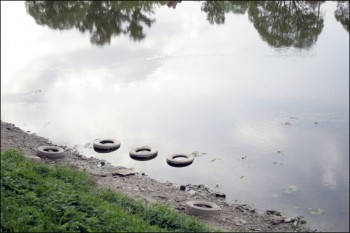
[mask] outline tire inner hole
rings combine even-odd
[[[174,156],[173,159],[176,160],[183,160],[188,159],[188,157],[180,155],[178,156]]]
[[[193,204],[196,206],[204,208],[212,208],[212,206],[204,204]]]
[[[104,140],[99,143],[103,144],[112,144],[115,142],[108,140]]]
[[[137,149],[136,152],[149,152],[152,150],[145,148],[141,148],[143,149]]]
[[[56,149],[46,149],[43,151],[50,152],[58,152],[58,150]]]

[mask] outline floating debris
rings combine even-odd
[[[220,158],[216,157],[212,159],[211,158],[210,162],[213,162],[217,160],[220,161],[222,161]]]
[[[35,90],[34,94],[42,93],[42,90],[38,89],[36,90]]]
[[[189,154],[195,157],[199,157],[208,153],[195,151]]]
[[[290,126],[291,126],[291,123],[289,122],[284,122],[283,125]]]
[[[241,182],[243,182],[247,181],[248,178],[245,176],[241,176],[240,178]]]
[[[284,152],[280,150],[276,150],[278,151],[275,153],[279,154],[284,155]]]
[[[244,156],[241,158],[242,160],[247,159],[247,156]]]
[[[315,215],[319,215],[323,213],[325,211],[323,209],[318,208],[314,209],[310,209],[309,213],[310,211],[310,214]]]
[[[298,190],[297,186],[293,185],[291,185],[286,188],[284,190],[285,193],[290,193],[298,191]]]

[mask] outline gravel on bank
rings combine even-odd
[[[1,151],[8,149],[17,149],[23,152],[25,156],[32,160],[53,165],[58,164],[66,164],[73,168],[83,170],[92,176],[97,184],[110,188],[125,194],[130,197],[140,200],[150,204],[159,202],[163,203],[167,203],[180,212],[185,212],[185,205],[186,201],[195,200],[208,201],[216,204],[221,207],[221,214],[216,216],[206,217],[199,217],[200,220],[216,229],[229,232],[240,232],[244,231],[253,232],[317,232],[313,229],[310,229],[307,225],[306,220],[301,217],[290,217],[280,216],[280,212],[273,210],[267,210],[263,213],[259,213],[253,208],[246,204],[232,203],[225,202],[225,195],[216,193],[203,186],[197,186],[193,185],[183,186],[167,182],[161,182],[151,178],[144,174],[135,173],[133,170],[123,167],[115,166],[104,160],[100,160],[92,157],[88,158],[80,154],[75,150],[62,145],[57,145],[51,142],[46,138],[42,137],[30,132],[26,132],[17,127],[13,124],[1,121]],[[37,156],[37,148],[41,146],[47,146],[52,145],[62,147],[65,151],[65,157],[61,159],[43,159]]]

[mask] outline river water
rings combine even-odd
[[[349,231],[349,2],[288,1],[234,2],[194,2],[178,1],[141,3],[137,2],[42,2],[1,2],[1,119],[15,124],[19,127],[45,137],[58,144],[74,147],[83,154],[107,160],[115,165],[131,167],[161,181],[169,181],[181,184],[203,184],[213,190],[225,193],[229,202],[248,203],[260,211],[274,209],[289,217],[304,216],[310,226],[321,231]],[[158,157],[149,161],[135,161],[129,157],[128,150],[140,145],[150,145],[158,149]],[[95,138],[117,138],[122,146],[114,152],[101,154],[94,151],[91,145]],[[180,168],[170,167],[164,158],[174,153],[194,153],[198,155],[191,166]]]

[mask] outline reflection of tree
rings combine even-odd
[[[250,2],[248,13],[250,19],[261,36],[268,44],[277,48],[291,46],[298,48],[310,48],[316,41],[323,28],[324,24],[323,18],[320,14],[320,6],[321,2],[319,0],[317,8],[304,1],[260,1],[258,2]]]
[[[139,41],[145,38],[143,30],[143,25],[150,27],[156,20],[149,18],[156,6],[166,4],[165,2],[147,1],[27,1],[26,4],[27,11],[35,20],[40,25],[46,25],[53,29],[57,29],[61,30],[75,28],[82,32],[90,31],[91,35],[91,43],[98,45],[103,45],[110,42],[111,37],[122,34],[127,34],[133,41]]]
[[[335,15],[336,20],[340,22],[347,31],[349,32],[349,1],[338,1],[337,4],[337,8],[334,13]]]
[[[243,14],[246,12],[249,2],[247,1],[204,1],[202,5],[201,10],[207,13],[207,17],[208,21],[212,24],[216,23],[217,24],[221,24],[225,23],[225,14],[231,12],[235,13],[236,14]]]
[[[33,16],[36,22],[41,25],[46,25],[53,29],[57,29],[62,30],[75,28],[82,32],[90,32],[91,36],[90,39],[93,44],[102,45],[110,42],[112,36],[123,35],[128,35],[133,41],[139,41],[145,38],[143,27],[145,26],[150,27],[156,20],[151,18],[155,7],[159,6],[166,5],[167,1],[27,1],[26,6],[28,13]],[[201,10],[207,14],[208,21],[212,24],[225,24],[225,15],[230,13],[239,14],[244,14],[248,11],[248,16],[250,20],[263,39],[270,45],[278,48],[283,47],[309,48],[315,43],[324,26],[323,16],[320,13],[320,4],[324,1],[288,1],[281,0],[277,1],[204,1],[201,6]],[[349,2],[338,2],[338,7],[335,13],[335,17],[342,23],[345,28],[349,31]],[[182,1],[169,1],[171,6],[175,3]]]

